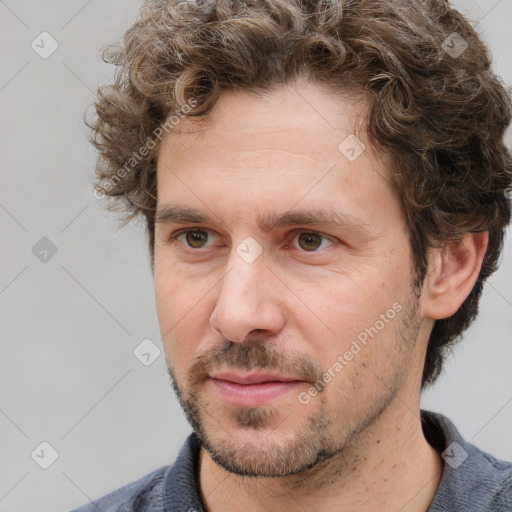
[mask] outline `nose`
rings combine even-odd
[[[269,336],[277,334],[283,328],[285,320],[281,310],[281,302],[278,279],[266,266],[263,254],[255,262],[247,263],[235,253],[229,258],[228,271],[221,281],[215,306],[210,318],[210,326],[227,340],[242,343],[250,333],[264,334]]]

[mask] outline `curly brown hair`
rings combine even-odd
[[[169,119],[184,116],[206,118],[223,90],[237,87],[260,95],[302,77],[335,93],[355,91],[367,92],[369,107],[364,129],[372,145],[393,155],[394,169],[390,169],[408,230],[412,252],[415,285],[420,286],[427,272],[427,249],[470,232],[489,231],[489,244],[476,285],[455,315],[436,322],[430,336],[422,379],[423,389],[433,383],[441,371],[447,348],[454,344],[476,316],[483,283],[495,271],[511,213],[512,161],[503,139],[512,113],[510,91],[492,71],[489,52],[469,22],[445,0],[171,0],[164,2],[149,1],[142,7],[139,18],[125,35],[123,44],[106,49],[104,59],[118,66],[114,83],[98,89],[95,118],[90,123],[93,143],[99,151],[94,192],[109,197],[108,209],[122,213],[122,226],[141,213],[145,218],[152,266],[157,195],[156,166],[161,134],[169,129]]]

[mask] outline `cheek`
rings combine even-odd
[[[394,284],[381,278],[376,272],[371,279],[363,280],[341,279],[320,284],[307,290],[303,289],[299,292],[301,297],[309,297],[306,303],[309,309],[299,316],[292,311],[290,316],[295,319],[300,337],[306,344],[296,348],[312,355],[321,365],[323,369],[330,369],[339,359],[344,366],[349,365],[355,369],[366,362],[370,352],[382,363],[384,358],[383,353],[392,348],[396,335],[396,323],[403,315],[402,301],[404,290],[400,289],[403,283]],[[398,308],[402,313],[396,313]]]
[[[155,272],[155,297],[159,324],[161,335],[168,358],[174,362],[179,357],[178,350],[179,345],[177,341],[187,329],[187,325],[190,320],[191,314],[187,314],[192,309],[193,303],[193,297],[187,293],[187,287],[180,284],[172,273]]]
[[[352,332],[358,328],[364,328],[369,320],[376,321],[381,314],[394,303],[393,295],[398,296],[400,290],[394,289],[382,278],[380,270],[373,270],[365,273],[338,275],[331,279],[318,282],[308,289],[304,288],[297,290],[297,296],[305,298],[304,302],[316,313],[319,320],[323,320],[338,336],[346,337],[348,331]]]
[[[170,329],[178,322],[180,318],[184,318],[198,300],[198,295],[201,287],[182,271],[179,266],[170,262],[164,262],[155,257],[155,268],[154,275],[155,297],[161,329],[166,332]]]
[[[212,299],[207,292],[212,286],[192,279],[186,279],[175,271],[164,272],[155,270],[155,298],[161,335],[167,359],[171,365],[178,379],[183,379],[196,354],[204,349],[203,345],[208,338],[207,334],[210,327],[209,323],[212,307]]]

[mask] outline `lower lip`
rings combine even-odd
[[[292,391],[297,389],[305,383],[301,381],[281,382],[277,381],[267,382],[256,384],[240,384],[229,381],[221,380],[212,378],[211,380],[219,392],[222,398],[234,405],[248,407],[255,407],[267,405],[282,396]]]

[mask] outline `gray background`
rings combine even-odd
[[[95,156],[82,119],[98,85],[111,79],[113,69],[101,61],[99,48],[119,38],[137,16],[139,0],[54,0],[50,1],[0,0],[1,76],[0,80],[1,152],[0,227],[1,231],[0,306],[2,314],[0,325],[0,511],[66,511],[173,461],[189,429],[173,396],[162,355],[146,368],[132,352],[147,337],[161,347],[146,243],[142,225],[137,222],[119,231],[114,216],[104,211],[104,202],[93,197],[91,184]],[[510,232],[501,268],[486,286],[478,319],[452,357],[441,380],[423,398],[423,407],[448,414],[466,438],[500,458],[512,459],[512,342],[512,256]],[[512,85],[511,0],[471,0],[456,3],[467,14],[491,47],[498,73]],[[43,30],[49,32],[60,47],[44,60],[30,46]],[[41,262],[31,249],[45,236],[57,247],[57,253]],[[30,455],[45,440],[59,453],[56,461],[46,470],[35,463],[48,460],[49,450]]]

